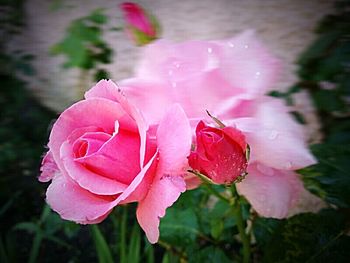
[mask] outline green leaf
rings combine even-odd
[[[141,238],[140,229],[137,223],[135,223],[132,230],[131,235],[131,237],[128,249],[128,261],[126,262],[133,262],[137,263],[140,261],[141,245]]]
[[[96,250],[98,255],[99,263],[112,263],[114,262],[113,259],[111,252],[105,239],[103,235],[99,229],[97,225],[91,225],[90,227],[92,236],[94,241]]]
[[[103,9],[97,9],[91,13],[88,17],[88,19],[97,24],[105,24],[108,20],[107,16],[106,16],[102,13],[103,11]]]
[[[196,252],[198,253],[189,254],[189,263],[195,263],[199,262],[204,263],[227,263],[232,262],[220,248],[212,246],[210,246],[205,248],[198,251]]]
[[[40,230],[39,226],[35,223],[31,222],[23,222],[21,223],[17,223],[14,227],[15,230],[24,230],[30,233],[35,233],[39,231],[40,231]]]
[[[329,202],[340,207],[350,207],[350,166],[349,162],[350,158],[350,144],[342,144],[336,145],[324,143],[324,144],[313,145],[311,149],[313,153],[318,159],[318,163],[312,166],[297,171],[302,174],[302,178],[307,189]]]
[[[279,220],[270,218],[263,218],[259,217],[257,218],[256,218],[253,225],[253,229],[254,235],[258,245],[262,247],[266,245],[270,242],[272,237],[274,233],[278,232],[284,222],[283,220]]]
[[[187,209],[177,209],[173,207],[167,210],[166,216],[161,220],[160,227],[161,239],[167,242],[175,245],[184,246],[188,245],[194,242],[198,234],[199,234],[197,218],[193,210],[189,208]]]
[[[350,254],[350,237],[346,236],[344,230],[347,220],[345,216],[334,210],[324,210],[317,214],[306,213],[295,216],[282,222],[281,225],[274,229],[271,239],[265,245],[263,250],[264,254],[263,258],[263,262],[281,262],[285,263],[304,262],[312,263],[321,262],[338,262],[336,263],[348,262]]]

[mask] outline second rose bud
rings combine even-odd
[[[191,168],[196,171],[207,177],[215,183],[218,184],[231,184],[238,180],[245,175],[248,161],[247,159],[249,154],[247,154],[248,149],[248,145],[245,140],[245,136],[238,130],[236,128],[230,127],[217,128],[208,126],[201,120],[196,127],[196,137],[195,148],[188,157]]]

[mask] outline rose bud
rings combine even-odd
[[[201,120],[196,127],[196,149],[192,151],[189,157],[188,157],[191,168],[199,172],[203,175],[208,177],[212,181],[217,184],[230,184],[241,180],[245,176],[248,161],[247,158],[248,145],[243,134],[235,128],[231,127],[216,128],[208,126]]]
[[[154,40],[159,36],[160,30],[159,24],[154,16],[148,13],[139,5],[135,3],[129,2],[125,2],[119,5],[124,14],[124,18],[126,22],[126,31],[129,37],[138,45],[144,45],[149,43]]]

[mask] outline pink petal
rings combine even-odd
[[[167,85],[163,83],[159,83],[136,79],[128,79],[121,82],[121,88],[123,91],[133,104],[143,111],[144,116],[148,123],[153,124],[157,123],[157,125],[163,116],[163,113],[167,110],[168,106],[171,102],[172,98],[168,95]]]
[[[51,151],[48,151],[45,155],[42,161],[42,165],[40,169],[41,173],[38,179],[41,182],[47,182],[53,179],[53,177],[59,173],[59,170],[53,158]]]
[[[255,128],[249,131],[237,124],[238,128],[245,132],[247,140],[251,147],[251,152],[252,160],[256,160],[263,163],[268,166],[278,169],[295,170],[314,164],[316,160],[309,151],[306,142],[305,144],[306,139],[303,133],[303,127],[295,122],[292,117],[288,112],[288,109],[280,100],[271,98],[260,104],[254,117],[255,121]]]
[[[225,51],[220,59],[221,65],[220,69],[230,82],[234,88],[244,88],[248,93],[257,95],[258,94],[264,94],[270,89],[271,89],[276,81],[279,74],[281,65],[280,61],[275,58],[271,54],[256,37],[254,31],[249,30],[227,41],[218,41],[225,50]]]
[[[58,176],[53,179],[47,190],[46,196],[46,200],[53,210],[60,214],[63,219],[69,220],[84,224],[89,224],[101,222],[106,217],[113,207],[111,198],[96,195],[82,188],[78,185],[64,176]]]
[[[164,173],[175,174],[184,169],[187,165],[187,157],[190,153],[191,146],[192,140],[192,134],[190,125],[186,115],[183,110],[179,104],[174,104],[168,111],[162,121],[160,122],[157,133],[157,142],[160,155],[160,164],[162,167]]]
[[[63,142],[71,135],[74,130],[81,128],[92,126],[102,128],[107,133],[112,134],[115,127],[115,121],[123,118],[126,114],[121,105],[110,100],[99,98],[90,99],[78,102],[70,107],[62,113],[52,128],[48,145],[53,155],[53,157],[59,168],[62,169],[62,163],[59,157],[60,153],[60,148]],[[127,126],[127,123],[122,123],[126,126]]]
[[[276,170],[259,163],[255,163],[248,166],[248,175],[242,182],[237,184],[237,186],[239,193],[245,196],[256,211],[259,214],[264,217],[281,218],[285,218],[288,214],[289,210],[295,205],[298,200],[301,189],[302,190],[303,186],[297,174],[291,171]]]
[[[127,199],[132,195],[132,199],[140,200],[142,196],[142,199],[146,193],[140,193],[140,196],[135,196],[134,193],[138,191],[138,187],[140,187],[146,176],[149,170],[152,169],[153,172],[152,168],[154,164],[152,164],[156,161],[156,157],[158,156],[158,150],[154,155],[149,161],[142,169],[139,173],[127,188],[113,203],[114,207],[120,203],[125,203],[130,200]],[[155,178],[155,174],[151,174],[151,178]],[[149,181],[148,177],[146,181]]]
[[[165,215],[166,208],[172,205],[178,198],[181,192],[186,191],[186,185],[183,177],[187,166],[187,156],[189,155],[191,144],[191,131],[187,117],[179,105],[175,103],[168,111],[158,127],[157,138],[160,160],[159,166],[157,174],[147,195],[139,204],[137,211],[137,217],[140,224],[151,243],[157,242],[159,235],[159,219]]]
[[[146,131],[148,130],[148,126],[139,110],[132,104],[128,101],[114,82],[110,80],[101,80],[91,89],[85,93],[85,97],[88,101],[94,98],[105,98],[114,101],[118,102],[122,107],[135,122],[137,126],[140,137],[141,144],[140,145],[140,168],[144,165],[145,160],[146,142]],[[123,125],[124,129],[126,127]]]
[[[128,185],[140,171],[140,166],[139,162],[140,158],[140,139],[138,134],[120,129],[119,132],[114,134],[111,139],[106,142],[98,151],[90,155],[75,159],[75,161],[80,163],[96,173],[100,175]]]
[[[112,195],[120,193],[124,191],[128,186],[119,181],[97,174],[78,162],[77,163],[74,159],[72,146],[68,142],[64,142],[61,147],[61,159],[64,166],[64,170],[67,174],[70,177],[82,188],[87,190],[94,194],[105,195]]]
[[[120,101],[120,97],[122,96],[120,88],[111,80],[100,80],[97,84],[85,93],[85,97],[86,99],[99,98],[103,98],[118,102]]]
[[[145,232],[149,242],[153,244],[157,242],[159,237],[159,226],[160,218],[164,217],[166,208],[170,207],[178,198],[182,192],[186,191],[186,185],[182,176],[164,176],[153,182],[152,187],[149,191],[148,194],[144,200],[140,201],[137,210],[137,218],[139,223],[141,227]]]

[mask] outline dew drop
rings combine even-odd
[[[171,84],[174,89],[177,85],[177,83],[176,82],[172,82],[172,84]]]
[[[244,48],[247,49],[248,49],[248,45],[244,45]]]
[[[168,73],[169,76],[172,76],[173,75],[173,71],[171,70],[169,70]]]
[[[179,62],[174,62],[174,66],[177,68],[181,67],[180,66]]]
[[[231,42],[229,42],[229,46],[232,48],[236,46]]]
[[[255,73],[255,78],[259,78],[261,74],[259,71]]]
[[[208,49],[208,53],[212,53],[212,48],[209,47]]]
[[[278,136],[278,132],[276,130],[272,130],[268,137],[270,140],[273,140],[277,138]]]

